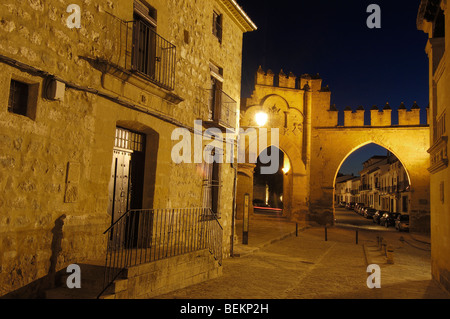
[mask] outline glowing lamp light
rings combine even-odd
[[[263,126],[267,123],[268,119],[268,115],[264,112],[258,112],[255,116],[255,120],[258,126]]]
[[[291,167],[290,162],[287,156],[285,156],[284,159],[283,167],[282,170],[285,175],[289,172]]]

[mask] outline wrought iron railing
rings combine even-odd
[[[445,117],[446,119],[446,114],[444,111],[437,119],[433,128],[433,143],[440,139],[446,132],[446,124]]]
[[[237,111],[237,102],[231,98],[231,97],[221,90],[208,90],[210,96],[209,103],[209,107],[210,111],[208,120],[213,122],[223,127],[232,129],[236,129]]]
[[[173,90],[175,86],[176,47],[171,43],[156,33],[154,29],[145,22],[141,20],[136,20],[134,23],[133,50],[133,69],[153,82],[158,85],[169,90]]]
[[[105,265],[105,273],[103,289],[98,296],[101,296],[106,290],[121,274],[126,268],[199,250],[208,249],[221,266],[222,262],[222,247],[223,229],[215,215],[209,208],[183,208],[181,209],[167,209],[133,210],[129,211],[123,215],[105,231],[108,241]]]

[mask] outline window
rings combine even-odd
[[[157,27],[156,18],[156,10],[146,4],[139,1],[134,1],[134,21],[133,50],[134,48],[133,57],[133,68],[142,73],[151,77],[155,75],[156,49],[156,25]]]
[[[152,7],[143,0],[134,0],[134,19],[133,30],[132,53],[132,70],[136,71],[141,76],[159,86],[168,90],[174,90],[175,82],[176,47],[171,43],[156,33],[157,23],[157,10]]]
[[[216,157],[216,153],[218,155],[224,151],[216,148],[208,152],[215,160],[211,163],[204,162],[205,180],[204,179],[203,201],[203,207],[208,208],[215,214],[217,218],[220,218],[219,205],[220,174],[220,167]]]
[[[211,85],[210,95],[209,112],[209,120],[217,120],[220,113],[221,98],[221,94],[223,85],[223,69],[211,63],[210,62]]]
[[[216,36],[220,43],[222,42],[222,24],[223,16],[214,11],[213,14],[213,27],[212,31],[214,36]]]
[[[11,80],[8,107],[9,112],[25,116],[27,116],[29,90],[28,84],[14,80]]]
[[[36,116],[36,109],[39,92],[39,84],[30,82],[26,79],[22,80],[18,80],[13,78],[10,83],[10,87],[8,105],[8,112],[28,117],[34,120]]]

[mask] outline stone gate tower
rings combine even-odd
[[[270,69],[266,72],[260,67],[256,74],[255,88],[251,97],[244,101],[241,107],[241,128],[256,127],[255,114],[259,112],[267,112],[268,118],[265,128],[279,128],[279,146],[288,160],[289,169],[284,174],[283,213],[292,220],[305,224],[316,223],[323,225],[334,223],[334,211],[333,202],[335,179],[341,165],[352,152],[365,145],[372,143],[382,146],[398,157],[406,170],[411,187],[409,209],[412,231],[429,232],[429,173],[426,169],[429,165],[429,128],[428,124],[421,124],[419,107],[416,103],[408,110],[403,103],[398,108],[398,123],[392,124],[392,109],[389,103],[380,109],[373,105],[369,111],[360,106],[355,109],[348,107],[344,110],[344,122],[341,126],[338,121],[338,109],[330,103],[332,94],[327,86],[323,87],[320,75],[303,75],[297,78],[294,74],[285,75],[282,69],[276,77]],[[242,198],[245,193],[250,194],[250,201],[253,191],[253,164],[239,164],[237,196],[237,219],[242,216]],[[366,111],[369,115],[369,122],[365,121]]]

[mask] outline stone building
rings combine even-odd
[[[355,202],[354,194],[353,189],[356,182],[360,180],[358,177],[351,175],[344,175],[336,178],[335,193],[335,205],[343,205],[347,203]]]
[[[430,155],[430,164],[429,168],[431,185],[430,185],[432,221],[431,225],[432,247],[432,275],[438,281],[450,292],[450,207],[449,203],[450,193],[450,169],[448,165],[448,132],[446,123],[449,123],[450,110],[449,89],[450,82],[449,55],[448,48],[450,44],[450,13],[446,0],[421,0],[417,21],[417,27],[429,35],[425,50],[429,59],[429,85],[430,115],[430,147],[428,151]]]
[[[105,257],[116,258],[115,250],[129,251],[132,258],[137,257],[136,251],[150,253],[160,274],[155,276],[155,269],[130,270],[109,297],[145,297],[218,276],[221,271],[218,261],[229,253],[232,242],[232,217],[234,208],[235,166],[228,164],[209,164],[202,160],[177,163],[173,158],[172,150],[186,131],[188,139],[199,139],[201,148],[212,139],[203,133],[209,126],[234,130],[238,128],[243,33],[255,30],[256,26],[234,0],[169,0],[79,1],[80,25],[76,25],[77,11],[61,1],[20,1],[6,0],[1,3],[0,23],[0,190],[0,297],[42,297],[44,291],[55,286],[69,264],[105,267]],[[190,255],[182,258],[164,240],[172,240],[173,234],[179,234],[178,241]],[[159,262],[150,248],[174,257]],[[192,226],[211,227],[209,237]],[[214,250],[214,258],[191,251],[209,251]],[[189,143],[183,151],[195,153],[194,146]],[[173,136],[172,131],[184,128],[181,135]],[[124,264],[114,264],[109,268],[126,267],[129,260]],[[200,126],[194,126],[194,120],[202,120]]]
[[[345,188],[345,195],[340,197],[346,198],[355,203],[362,203],[366,206],[379,210],[408,214],[409,212],[410,194],[409,190],[410,188],[408,176],[401,162],[393,155],[387,156],[374,156],[363,163],[363,169],[360,173],[361,176],[353,178],[347,181],[336,178],[335,193],[340,195]]]

